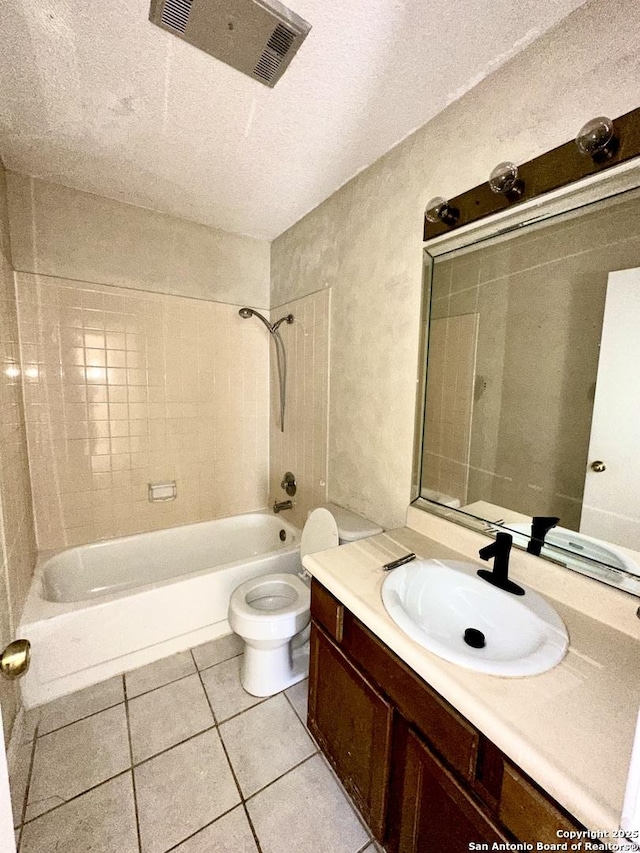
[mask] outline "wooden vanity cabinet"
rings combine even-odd
[[[400,720],[395,735],[394,763],[397,769],[397,788],[392,789],[398,792],[389,813],[388,849],[402,853],[461,853],[469,850],[471,842],[482,843],[504,842],[510,840],[486,811],[407,724]]]
[[[315,675],[310,681],[308,721],[310,730],[377,838],[382,838],[385,828],[392,731],[393,709],[387,699],[373,687],[317,625],[311,624],[310,669]]]
[[[315,579],[312,583],[312,615],[308,726],[378,841],[391,853],[464,853],[474,844],[512,841],[558,843],[557,831],[584,829],[378,639]]]

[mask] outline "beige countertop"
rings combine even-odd
[[[382,564],[412,549],[419,556],[478,561],[477,548],[487,543],[486,537],[411,508],[406,527],[303,558],[304,566],[382,641],[573,815],[591,830],[618,830],[640,698],[640,623],[635,615],[638,599],[519,551],[512,552],[511,575],[546,596],[562,617],[569,632],[570,648],[562,663],[542,675],[520,678],[503,678],[474,672],[448,662],[427,651],[404,634],[388,616],[381,600]]]

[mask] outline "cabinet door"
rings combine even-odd
[[[308,721],[310,730],[337,773],[344,786],[355,802],[376,838],[383,840],[389,775],[392,720],[392,707],[350,663],[340,649],[312,622],[311,641]]]
[[[465,853],[471,849],[483,849],[470,844],[501,842],[508,840],[481,807],[460,785],[411,730],[405,729],[406,750],[399,749],[399,755],[404,761],[404,768],[396,778],[402,779],[400,795],[399,826],[393,848],[400,853]]]

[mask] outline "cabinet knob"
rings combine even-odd
[[[594,472],[599,473],[606,471],[606,466],[604,462],[600,460],[596,460],[591,464],[591,468]]]

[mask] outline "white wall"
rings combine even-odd
[[[522,163],[570,139],[587,119],[602,114],[618,116],[640,105],[640,5],[634,0],[592,0],[333,195],[273,243],[271,261],[271,305],[279,305],[325,287],[332,286],[329,416],[329,498],[360,512],[386,527],[402,525],[410,497],[422,275],[422,219],[425,202],[435,194],[451,197],[486,180],[491,168],[504,159]]]

